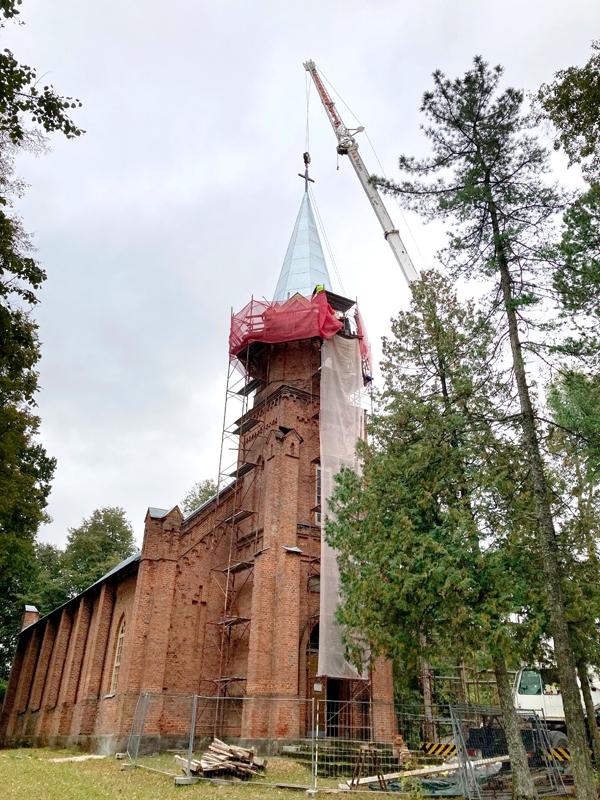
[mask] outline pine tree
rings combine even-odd
[[[534,592],[541,591],[531,566],[531,495],[526,466],[513,436],[504,434],[503,416],[510,399],[506,376],[494,366],[494,330],[472,304],[460,305],[451,286],[433,271],[414,284],[412,307],[392,323],[393,339],[384,340],[384,389],[379,410],[369,425],[371,444],[363,448],[364,468],[362,477],[348,471],[341,475],[334,497],[335,520],[327,524],[326,537],[340,552],[342,595],[340,619],[348,631],[347,643],[355,652],[362,632],[376,653],[381,652],[414,663],[418,654],[433,664],[485,651],[494,667],[513,772],[515,797],[532,798],[535,793],[513,703],[507,668],[520,647],[510,615],[527,613]]]
[[[542,453],[542,433],[534,402],[527,358],[538,345],[527,335],[547,288],[544,244],[559,211],[564,207],[567,198],[544,178],[548,168],[548,154],[535,137],[532,118],[523,112],[523,93],[511,87],[500,92],[501,67],[491,68],[478,56],[464,77],[449,81],[440,71],[433,74],[434,88],[424,94],[421,108],[430,122],[423,131],[432,144],[433,156],[423,159],[401,156],[398,166],[414,179],[396,183],[375,179],[385,190],[430,219],[440,219],[450,223],[449,245],[441,256],[454,275],[485,282],[489,288],[488,310],[498,329],[497,358],[502,358],[502,344],[507,341],[518,401],[517,415],[521,431],[521,438],[530,471],[546,590],[546,600],[560,680],[578,797],[583,800],[597,797],[568,626],[562,582],[564,576],[558,550],[547,472]]]

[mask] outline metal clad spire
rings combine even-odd
[[[311,297],[316,284],[323,284],[328,291],[332,289],[330,280],[317,228],[309,194],[305,191],[284,261],[274,296],[274,301],[284,301],[298,292],[304,296]]]

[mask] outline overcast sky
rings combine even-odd
[[[453,77],[467,70],[475,53],[506,67],[506,82],[532,91],[562,68],[588,60],[590,40],[600,36],[599,0],[420,0],[268,1],[244,0],[102,0],[23,0],[23,26],[7,25],[1,36],[20,61],[32,65],[62,93],[77,96],[85,103],[72,117],[88,132],[75,142],[52,137],[52,153],[41,158],[21,156],[17,170],[31,186],[19,207],[48,275],[37,313],[43,341],[39,403],[43,443],[58,462],[49,509],[54,521],[40,530],[40,539],[64,545],[67,531],[101,505],[122,505],[140,538],[146,506],[173,507],[197,479],[216,477],[226,376],[229,315],[254,297],[272,297],[302,195],[300,178],[307,120],[304,61],[311,57],[365,127],[387,174],[394,176],[397,155],[424,152],[418,107],[436,67]],[[310,105],[310,147],[315,196],[347,295],[358,298],[374,345],[389,330],[389,318],[407,303],[408,290],[349,162],[336,157],[334,135],[313,90]],[[432,264],[440,233],[409,218],[410,235],[397,207],[389,206],[417,265]],[[363,133],[360,148],[370,172],[381,171]],[[353,122],[351,114],[339,103],[344,121]]]

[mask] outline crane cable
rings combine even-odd
[[[315,212],[317,224],[326,247],[331,262],[333,266],[338,283],[341,289],[342,294],[345,294],[345,290],[337,265],[320,213],[312,187],[308,186],[309,194]],[[306,122],[305,145],[305,152],[309,153],[310,135],[310,128],[309,123],[310,117],[309,113],[310,107],[310,92],[312,84],[311,77],[307,71],[306,76]]]
[[[335,274],[339,285],[341,289],[342,295],[345,295],[345,290],[330,243],[324,226],[312,187],[309,187],[309,194],[315,211],[317,222],[332,264],[334,268]]]
[[[328,85],[334,94],[336,95],[358,124],[362,128],[368,142],[375,158],[381,170],[383,177],[387,180],[387,175],[383,166],[377,154],[366,129],[356,115],[329,81],[321,70],[319,70],[321,76]],[[396,196],[393,199],[399,210],[403,221],[423,265],[423,269],[427,269],[427,265],[416,240],[402,208]]]
[[[311,77],[307,71],[306,74],[306,122],[305,145],[305,151],[309,152],[310,149],[309,144],[309,117],[310,97],[310,93],[312,81]]]

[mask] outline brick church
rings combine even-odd
[[[226,417],[217,495],[185,518],[179,508],[148,508],[141,551],[128,558],[79,595],[40,619],[35,607],[26,607],[0,721],[0,739],[6,744],[71,745],[106,753],[125,748],[140,695],[163,698],[145,728],[160,744],[185,734],[185,719],[178,721],[174,698],[197,695],[204,706],[205,732],[198,721],[197,732],[252,740],[297,740],[311,735],[312,722],[301,701],[314,697],[329,704],[360,699],[370,710],[364,737],[391,738],[394,718],[385,704],[393,700],[391,663],[380,659],[360,670],[346,662],[334,614],[337,597],[337,560],[320,534],[334,475],[342,464],[356,466],[354,449],[365,416],[357,399],[368,375],[368,344],[355,302],[333,293],[309,196],[305,191],[272,303],[253,301],[232,318]],[[233,464],[227,465],[227,453],[235,454]]]

